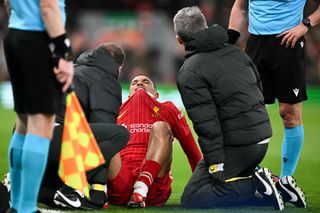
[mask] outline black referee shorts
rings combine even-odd
[[[62,92],[60,83],[56,79],[53,69],[53,64],[50,51],[48,47],[49,39],[47,33],[43,32],[26,31],[13,29],[10,29],[4,40],[4,47],[6,59],[12,85],[14,98],[14,108],[17,113],[21,113],[34,114],[38,113],[47,114],[55,114],[57,110],[61,107]]]
[[[301,102],[307,100],[306,87],[306,76],[304,62],[304,54],[305,42],[304,38],[300,38],[297,42],[294,48],[288,47],[286,49],[284,45],[280,45],[282,38],[278,38],[274,35],[259,36],[251,35],[248,40],[247,44],[246,51],[257,67],[262,81],[264,99],[266,104],[273,104],[277,98],[280,103],[287,103],[292,104]]]

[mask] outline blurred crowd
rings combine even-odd
[[[127,58],[123,73],[121,75],[121,81],[128,82],[134,76],[139,73],[144,73],[149,75],[158,83],[174,83],[175,79],[176,73],[182,63],[183,55],[182,47],[177,44],[173,30],[172,19],[177,10],[185,6],[198,5],[205,15],[210,25],[216,23],[220,24],[223,27],[227,29],[230,11],[233,4],[234,0],[142,0],[120,0],[116,1],[96,0],[79,0],[75,1],[67,0],[68,20],[67,26],[73,48],[77,56],[86,50],[94,47],[101,42],[113,42],[119,44],[126,50]],[[306,36],[306,64],[307,80],[309,84],[320,85],[320,26],[311,29]],[[7,29],[7,17],[4,11],[3,2],[1,2],[0,13],[0,39],[2,39]],[[3,43],[1,41],[0,46],[0,81],[7,80],[8,76],[2,48]],[[320,0],[309,0],[305,9],[305,15],[312,13],[318,6]],[[245,33],[240,39],[239,44],[240,48],[244,48],[249,33]]]

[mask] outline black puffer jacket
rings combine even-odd
[[[226,44],[227,36],[224,29],[216,25],[211,27],[195,34],[191,40],[185,46],[186,52],[185,61],[177,76],[177,84],[189,117],[192,121],[196,132],[199,138],[199,142],[204,158],[209,165],[224,162],[224,155],[223,148],[229,146],[240,146],[257,143],[272,136],[272,132],[268,115],[265,107],[261,90],[261,83],[258,76],[256,68],[248,56],[241,50],[232,45]]]
[[[75,73],[73,81],[73,88],[76,93],[89,123],[115,123],[118,115],[120,106],[122,102],[121,93],[121,87],[118,81],[118,68],[119,66],[115,60],[107,50],[101,49],[90,51],[88,51],[80,55],[75,64]],[[64,110],[56,115],[57,117],[56,122],[62,124],[64,117]]]

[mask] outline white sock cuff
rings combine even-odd
[[[146,197],[146,196],[148,192],[148,188],[146,184],[144,182],[140,181],[136,181],[134,185],[134,192],[136,192],[140,194],[144,197]]]

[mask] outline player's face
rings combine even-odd
[[[130,95],[133,95],[138,89],[142,89],[144,90],[151,95],[155,97],[153,98],[158,98],[159,95],[158,94],[151,79],[146,76],[142,75],[138,75],[140,76],[137,76],[131,81],[130,86]]]

